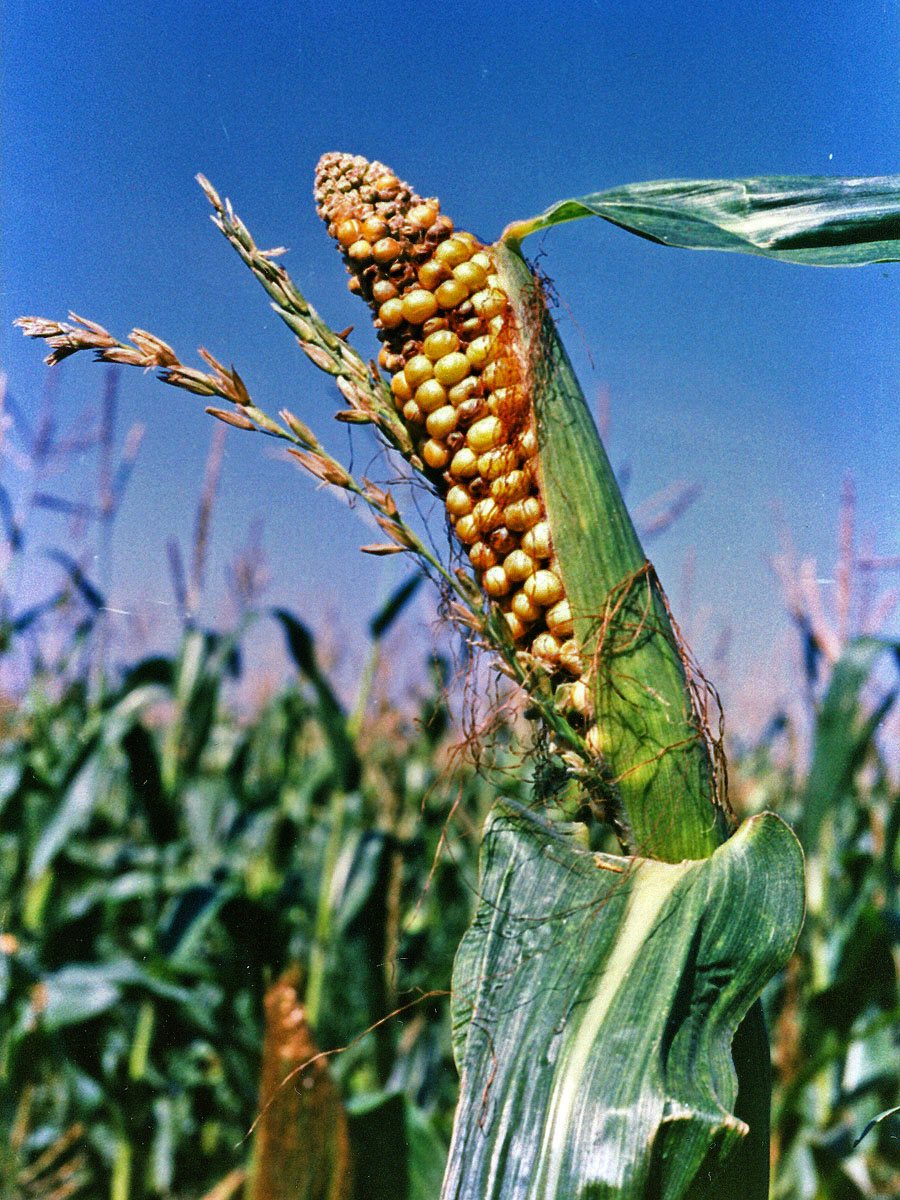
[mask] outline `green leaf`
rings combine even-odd
[[[506,241],[517,242],[528,235],[556,224],[594,215],[659,244],[686,248],[721,250],[756,254],[791,262],[824,266],[852,265],[900,260],[900,174],[865,178],[765,176],[731,180],[668,180],[631,184],[556,203],[539,216],[510,225],[503,235]]]
[[[747,1134],[747,1127],[733,1115],[737,1086],[730,1050],[735,1031],[764,986],[791,954],[803,919],[803,862],[799,843],[785,824],[769,813],[750,820],[708,859],[673,864],[592,854],[573,846],[561,832],[517,805],[504,801],[493,811],[483,843],[479,910],[456,956],[453,993],[454,1048],[461,1075],[461,1093],[442,1200],[667,1200],[711,1194],[718,1200],[765,1200],[768,1183],[765,1156],[753,1172],[721,1184],[722,1163]],[[701,1190],[711,1175],[713,1191]]]

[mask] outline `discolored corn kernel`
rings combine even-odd
[[[578,679],[571,683],[560,686],[562,690],[561,702],[563,707],[584,715],[591,711],[592,705],[591,695],[587,686],[582,679]]]
[[[490,361],[495,351],[495,342],[489,335],[482,335],[470,342],[465,351],[467,357],[473,368],[480,369],[486,366]]]
[[[393,328],[400,324],[404,319],[402,301],[398,298],[394,298],[386,301],[379,307],[378,317],[382,324],[386,328]]]
[[[549,524],[545,519],[537,523],[525,533],[522,539],[522,547],[535,558],[548,558],[552,552],[550,528]]]
[[[509,579],[515,582],[520,582],[526,579],[538,569],[537,563],[526,553],[521,549],[515,549],[503,560],[503,566]]]
[[[520,469],[515,469],[492,480],[490,493],[500,500],[511,502],[519,500],[528,495],[531,484],[528,474]]]
[[[434,315],[438,307],[438,302],[432,293],[422,288],[416,288],[407,293],[403,298],[403,311],[405,319],[411,324],[419,325]]]
[[[517,373],[513,362],[508,356],[496,358],[487,364],[482,373],[482,379],[486,387],[493,389],[506,387],[515,382]]]
[[[503,519],[503,510],[493,497],[488,496],[476,503],[473,509],[473,516],[482,530],[487,531],[495,528],[501,524]]]
[[[455,485],[450,488],[445,499],[446,508],[450,514],[457,517],[468,515],[472,511],[473,501],[467,490],[459,485]]]
[[[559,660],[560,652],[560,643],[550,632],[545,632],[538,635],[534,640],[530,648],[533,655],[547,663],[554,664]]]
[[[455,453],[449,468],[452,475],[459,478],[467,478],[477,475],[477,456],[468,446],[464,446]]]
[[[487,280],[487,273],[483,267],[470,261],[466,261],[453,268],[452,273],[454,278],[465,285],[471,293],[484,287]]]
[[[545,608],[550,607],[562,598],[564,594],[562,582],[556,573],[548,569],[541,569],[525,581],[524,589],[529,598],[535,603]]]
[[[576,676],[582,675],[583,666],[577,642],[574,638],[570,638],[561,644],[559,659],[560,665],[570,673]]]
[[[451,269],[470,259],[473,252],[473,247],[469,241],[455,234],[439,244],[434,251],[434,259]]]
[[[468,296],[468,288],[458,280],[450,279],[440,284],[435,291],[434,296],[437,304],[444,309],[450,309],[455,308],[463,302]]]
[[[494,566],[487,570],[482,578],[482,586],[489,596],[496,597],[506,595],[510,589],[510,583],[503,568],[499,566]]]
[[[479,456],[478,462],[479,472],[484,479],[492,481],[507,474],[518,465],[519,457],[516,449],[512,446],[500,446]]]
[[[438,470],[446,466],[450,456],[446,447],[441,443],[433,439],[429,439],[423,445],[421,449],[421,455],[427,465],[433,469]]]
[[[405,421],[410,424],[420,424],[424,418],[424,414],[414,399],[411,399],[403,405],[402,413]]]
[[[479,454],[483,453],[494,448],[502,441],[504,434],[503,422],[497,416],[489,416],[481,419],[473,424],[468,431],[467,440],[470,447]]]
[[[458,351],[454,351],[446,354],[437,361],[434,368],[436,378],[445,386],[451,387],[460,382],[469,374],[471,368],[466,355]]]
[[[513,533],[503,524],[492,530],[489,536],[489,541],[492,548],[501,556],[506,556],[518,547],[518,539],[517,535]]]
[[[427,379],[415,390],[414,399],[424,413],[430,413],[446,405],[447,401],[446,391],[436,379]]]
[[[448,268],[432,259],[427,261],[419,267],[417,274],[419,284],[427,290],[433,291],[443,282],[448,280],[450,273]]]
[[[432,378],[434,373],[432,361],[424,355],[418,354],[410,358],[404,369],[404,375],[409,386],[414,389],[427,380]]]
[[[598,757],[602,757],[604,748],[602,734],[599,726],[594,725],[585,733],[585,743],[589,751],[594,755]]]
[[[456,522],[455,527],[455,532],[458,538],[465,544],[473,544],[480,540],[481,532],[473,515],[470,514],[461,516]]]
[[[518,590],[512,598],[512,606],[513,610],[523,622],[530,624],[535,622],[542,614],[542,609],[532,601],[524,590]]]
[[[446,439],[455,428],[458,421],[458,411],[451,405],[444,405],[428,414],[426,421],[426,428],[431,437],[441,440]]]
[[[536,432],[530,427],[525,429],[518,435],[517,444],[521,452],[524,459],[530,458],[537,454],[538,448]]]
[[[459,350],[459,337],[449,329],[443,329],[439,331],[430,333],[425,339],[423,346],[423,352],[433,363],[451,353]]]
[[[389,279],[379,279],[372,285],[372,295],[375,302],[381,304],[398,296],[398,291],[395,285]]]
[[[477,396],[471,398],[458,405],[458,409],[460,422],[463,426],[467,426],[484,415],[485,411],[485,403],[483,399]],[[452,394],[455,389],[451,389],[447,397],[452,400]]]
[[[392,393],[398,401],[405,402],[412,399],[413,392],[403,370],[392,376],[390,385]]]
[[[364,239],[359,239],[351,244],[347,250],[348,257],[357,262],[363,262],[371,258],[371,253],[372,249],[370,243]]]
[[[524,531],[530,528],[540,520],[543,515],[542,505],[537,497],[533,495],[507,505],[505,512],[505,520],[509,528],[518,532]]]
[[[401,252],[401,246],[394,238],[388,237],[381,237],[373,246],[372,252],[374,260],[381,265],[391,262],[399,256]]]
[[[480,540],[471,546],[468,552],[471,563],[477,570],[484,571],[497,565],[497,555],[487,544]]]
[[[573,631],[573,619],[570,605],[568,600],[564,598],[549,609],[546,614],[546,623],[551,632],[558,636],[565,638],[570,637]]]

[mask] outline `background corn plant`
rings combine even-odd
[[[603,750],[617,794],[625,847],[663,861],[590,853],[564,823],[506,803],[486,826],[479,911],[458,955],[454,985],[454,1046],[463,1084],[444,1189],[447,1196],[591,1194],[612,1196],[766,1194],[767,1055],[754,998],[791,952],[802,913],[799,851],[787,827],[772,817],[753,818],[729,841],[709,751],[697,734],[697,714],[663,601],[648,575],[649,624],[637,624],[625,604],[631,661],[620,677],[594,677],[595,703],[613,743]],[[893,179],[859,182],[766,180],[639,186],[559,204],[541,218],[510,227],[500,257],[509,294],[529,301],[517,243],[528,231],[594,212],[663,243],[744,250],[802,261],[875,261],[896,256],[897,184]],[[535,402],[550,511],[564,578],[584,622],[578,633],[584,654],[596,660],[609,623],[595,616],[613,589],[642,571],[643,557],[553,328],[538,314]],[[161,366],[165,381],[232,402],[234,409],[215,411],[226,422],[295,441],[303,464],[326,482],[359,495],[374,508],[396,549],[411,550],[440,573],[441,566],[391,508],[390,498],[354,478],[322,452],[313,434],[285,412],[279,425],[253,404],[236,372],[205,356],[210,373],[184,368],[166,343],[136,330],[128,347],[88,321],[68,326],[28,319],[25,331],[51,340],[57,358],[90,346],[107,360]],[[401,452],[412,453],[375,386],[370,408],[359,402],[365,378],[343,341],[326,329],[280,269],[257,250],[245,228],[210,190],[220,225],[256,273],[313,361],[339,378],[346,399]],[[302,628],[282,614],[295,655],[321,704],[333,715],[334,703]],[[340,826],[346,794],[355,784],[347,732],[332,722],[329,735],[339,768],[332,831]],[[194,766],[195,726],[187,723],[168,732],[161,777],[174,785],[183,756]],[[174,688],[182,700],[204,674],[195,643],[186,680]],[[537,689],[533,697],[552,730],[565,737],[552,702]],[[115,1150],[114,1187],[131,1174],[131,1150]],[[572,916],[581,913],[581,956],[570,962]],[[666,786],[657,785],[682,744],[689,756]],[[477,617],[484,611],[464,584],[442,572]],[[734,1047],[742,1094],[737,1091],[729,1053],[733,1034],[750,1011]],[[318,967],[313,954],[310,1007],[319,1018]],[[334,928],[320,891],[315,930]],[[549,984],[560,1011],[540,1004]],[[638,691],[620,690],[624,680],[637,681]],[[536,797],[545,805],[547,790],[540,780]]]

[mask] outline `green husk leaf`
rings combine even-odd
[[[747,1135],[747,1126],[733,1114],[738,1086],[729,1051],[735,1031],[766,983],[788,959],[803,919],[803,860],[798,842],[787,826],[771,813],[751,819],[707,860],[671,864],[593,854],[576,847],[558,829],[514,803],[500,802],[492,815],[483,841],[479,909],[456,957],[453,987],[454,1046],[462,1089],[441,1200],[675,1200],[715,1196],[717,1200],[765,1200],[767,1190],[766,1151],[756,1169],[723,1175],[723,1164]]]
[[[556,224],[595,215],[644,238],[669,246],[750,253],[801,264],[837,266],[900,260],[900,174],[865,178],[766,176],[729,180],[667,180],[631,184],[558,202],[538,216],[509,225],[503,236],[505,241],[518,242],[528,235]]]
[[[685,651],[672,626],[663,592],[642,548],[574,372],[529,267],[512,247],[494,247],[502,285],[510,296],[527,351],[540,457],[542,491],[565,589],[571,605],[583,660],[592,680],[596,722],[602,731],[605,785],[615,793],[619,818],[630,850],[672,862],[709,855],[727,834],[727,821],[716,800],[716,780],[707,731],[685,669]]]

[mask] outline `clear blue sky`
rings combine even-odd
[[[900,5],[894,0],[809,5],[666,2],[407,5],[398,3],[94,3],[67,10],[7,0],[5,13],[2,360],[18,404],[34,412],[45,374],[40,348],[9,329],[16,314],[62,317],[70,307],[122,336],[135,324],[160,334],[191,362],[198,343],[237,367],[263,407],[289,406],[341,447],[349,433],[329,426],[337,395],[300,354],[253,279],[207,220],[208,205],[192,177],[201,170],[227,195],[262,245],[287,244],[286,267],[335,328],[357,324],[356,344],[369,354],[377,346],[314,209],[311,192],[314,163],[328,149],[379,157],[425,194],[435,194],[457,223],[486,237],[561,198],[635,180],[779,173],[866,175],[900,171]],[[830,564],[839,485],[845,470],[857,476],[862,519],[876,528],[881,552],[899,551],[900,265],[818,271],[739,256],[667,251],[594,220],[550,230],[530,245],[563,299],[562,329],[589,397],[607,385],[613,402],[613,462],[632,466],[629,499],[638,502],[678,477],[700,482],[703,496],[672,532],[648,547],[677,606],[680,565],[696,549],[695,598],[734,628],[734,674],[761,653],[782,609],[765,558],[776,546],[770,505],[777,501],[802,550]],[[371,536],[357,519],[272,456],[269,442],[233,431],[230,435],[214,540],[213,582],[253,516],[262,515],[274,583],[271,595],[316,623],[334,610],[351,633],[405,570],[399,562],[366,560],[356,549]],[[211,425],[201,402],[130,371],[121,380],[123,424],[142,419],[149,429],[118,531],[113,599],[117,607],[171,598],[163,547],[171,532],[187,538]],[[101,371],[84,358],[59,367],[59,397],[77,413],[102,387]],[[371,445],[359,431],[353,435],[356,463],[367,462]]]

